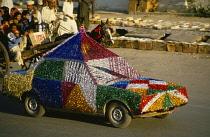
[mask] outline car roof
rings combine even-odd
[[[45,60],[54,59],[59,60],[72,61],[76,61],[83,62],[89,71],[92,76],[98,83],[99,84],[104,84],[108,82],[109,81],[118,82],[116,81],[129,80],[140,78],[142,77],[138,72],[123,59],[118,55],[109,50],[95,41],[84,32],[80,32],[71,37],[67,39],[56,47],[51,50],[44,55],[40,61],[44,59]]]

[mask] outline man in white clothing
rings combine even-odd
[[[67,0],[69,1],[65,1],[63,4],[63,9],[64,19],[62,20],[60,20],[60,26],[58,30],[58,34],[60,35],[67,34],[74,34],[78,32],[76,21],[74,20],[73,11],[73,4],[72,0]]]
[[[1,4],[1,8],[2,7],[4,6],[9,8],[9,13],[11,10],[12,7],[13,9],[13,0],[3,0]]]
[[[43,7],[42,12],[42,21],[44,25],[43,26],[44,32],[45,30],[47,34],[48,34],[51,41],[54,41],[55,37],[54,36],[56,32],[57,34],[58,24],[59,26],[58,21],[56,14],[56,0],[48,0],[48,6]]]

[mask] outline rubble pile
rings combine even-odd
[[[210,23],[191,22],[180,21],[176,21],[176,22],[160,20],[156,21],[152,20],[148,20],[140,18],[135,19],[132,17],[127,17],[126,20],[124,20],[121,18],[108,18],[109,20],[110,21],[110,25],[115,26],[131,27],[140,28],[147,28],[163,30],[164,29],[168,29],[185,30],[194,30],[205,31],[210,32]],[[96,15],[94,19],[90,19],[90,23],[95,24],[100,24],[101,20],[104,21],[108,20],[107,19],[107,18],[102,18],[101,19],[99,15]]]

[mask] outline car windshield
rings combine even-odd
[[[93,76],[96,80],[98,84],[105,85],[109,85],[120,81],[131,80],[143,77],[135,70],[135,69],[128,64],[125,60],[118,56],[119,57],[109,57],[104,59],[96,60],[89,60],[87,63],[90,71]]]

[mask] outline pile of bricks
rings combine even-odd
[[[210,23],[191,22],[179,21],[175,21],[177,22],[159,20],[159,21],[148,20],[144,20],[140,18],[135,19],[132,17],[128,17],[124,20],[121,18],[108,18],[109,20],[109,24],[115,28],[123,28],[127,30],[129,31],[127,32],[137,32],[141,34],[161,34],[164,32],[168,32],[172,34],[172,36],[176,36],[185,37],[186,41],[181,41],[182,39],[179,41],[176,40],[174,41],[161,40],[145,38],[125,37],[114,37],[115,45],[111,47],[120,48],[131,48],[143,50],[148,50],[167,51],[176,52],[191,53],[195,53],[210,54],[210,43],[200,42],[194,39],[190,40],[187,39],[187,38],[189,34],[189,38],[196,37],[198,36],[203,37],[205,36],[210,37]],[[103,21],[107,21],[107,18],[102,18],[101,19],[99,15],[96,15],[94,19],[90,19],[90,23],[93,24],[100,24],[102,20]]]
[[[192,43],[182,42],[168,41],[160,40],[145,38],[137,38],[127,37],[121,36],[123,37],[113,37],[114,42],[115,42],[114,46],[113,46],[109,48],[130,48],[142,50],[147,50],[166,51],[175,52],[192,53],[197,53],[206,54],[210,54],[210,43]]]

